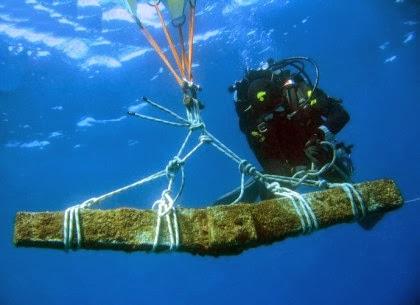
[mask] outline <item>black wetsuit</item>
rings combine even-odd
[[[237,96],[235,105],[239,118],[240,129],[246,136],[248,142],[265,172],[274,174],[291,175],[301,166],[309,166],[310,162],[305,154],[305,149],[309,141],[315,138],[323,140],[323,132],[318,128],[323,125],[333,134],[338,133],[346,124],[349,120],[349,115],[338,100],[327,96],[322,90],[318,89],[312,94],[309,103],[306,97],[310,95],[310,86],[304,82],[302,78],[298,77],[291,78],[290,74],[286,73],[279,75],[274,75],[272,71],[264,70],[248,71],[246,78],[236,85]],[[264,102],[253,97],[258,96],[258,92],[264,92]],[[328,157],[326,154],[323,161],[327,162]],[[284,86],[288,82],[293,84],[289,86]]]

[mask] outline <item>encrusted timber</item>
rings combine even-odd
[[[247,249],[271,243],[302,234],[301,222],[290,201],[285,198],[263,201],[256,204],[242,204],[194,209],[181,208],[177,210],[181,243],[178,251],[188,252],[193,254],[217,256],[238,254]],[[105,249],[129,251],[151,251],[155,235],[156,215],[153,211],[127,208],[107,210],[86,209],[81,211],[81,227],[83,238],[82,249]],[[17,247],[63,248],[63,212],[18,212],[16,216],[14,242]],[[355,221],[350,201],[342,189],[338,188],[309,193],[304,196],[310,203],[319,223],[319,228],[329,227],[335,224]],[[379,180],[355,185],[366,205],[369,216],[382,214],[402,206],[403,199],[395,183],[391,180]],[[163,220],[158,252],[168,249],[169,243],[168,230]]]

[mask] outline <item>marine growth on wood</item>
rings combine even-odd
[[[177,208],[177,214],[179,223],[180,245],[177,250],[194,254],[218,256],[238,254],[247,249],[269,244],[302,234],[302,227],[300,219],[289,199],[281,198],[268,200],[253,204],[240,204],[199,208]],[[154,211],[128,208],[104,210],[87,209],[81,210],[81,227],[83,238],[82,249],[104,249],[130,251],[151,251],[155,235],[156,215]],[[17,247],[35,247],[63,249],[63,212],[17,212],[15,224],[14,242]],[[341,223],[347,223],[356,221],[349,197],[342,189],[338,188],[304,194],[316,216],[320,229]],[[402,207],[403,199],[398,188],[392,180],[378,180],[354,185],[362,197],[367,209],[367,218]],[[169,235],[166,228],[162,228],[158,252],[168,249]]]

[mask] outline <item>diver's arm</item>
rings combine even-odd
[[[324,94],[319,94],[321,95],[316,97],[318,101],[316,107],[321,114],[324,119],[324,124],[320,128],[323,132],[326,138],[333,136],[340,132],[344,126],[348,123],[350,119],[350,115],[344,108],[341,103],[333,98],[329,97]],[[332,133],[330,135],[328,133]]]
[[[329,102],[328,101],[328,105],[323,113],[326,119],[325,125],[332,133],[336,134],[344,128],[344,126],[348,123],[350,119],[350,115],[349,114],[340,103],[337,102],[330,98],[328,98]]]

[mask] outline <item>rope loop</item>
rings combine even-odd
[[[281,187],[280,183],[277,182],[265,183],[267,189],[271,191],[275,196],[288,198],[292,204],[294,209],[298,216],[301,223],[302,231],[303,235],[309,233],[319,228],[318,220],[309,203],[302,195],[287,188]]]
[[[364,218],[367,214],[368,210],[366,205],[359,191],[355,188],[353,184],[347,183],[333,183],[328,186],[333,187],[337,187],[342,189],[346,194],[350,201],[352,209],[353,215],[359,220]]]
[[[63,230],[63,240],[64,248],[67,252],[71,248],[80,248],[82,245],[82,234],[80,224],[80,210],[85,208],[84,204],[80,204],[67,208],[64,213]],[[76,241],[74,244],[73,238],[76,234]]]
[[[270,191],[275,195],[279,195],[277,194],[280,193],[281,189],[280,183],[278,182],[270,182],[272,183],[267,183],[265,184],[266,188]]]
[[[156,211],[157,217],[155,232],[155,236],[153,245],[152,250],[155,251],[159,245],[159,242],[161,233],[162,217],[166,222],[167,227],[169,235],[169,250],[173,250],[179,247],[179,229],[177,216],[176,209],[174,205],[174,201],[170,195],[169,189],[167,189],[162,192],[162,197],[153,204],[152,209]]]
[[[155,210],[158,216],[161,217],[166,216],[174,207],[174,200],[171,198],[169,190],[164,190],[160,199],[154,202],[152,206],[152,210]]]
[[[330,142],[326,141],[322,141],[321,144],[330,148],[332,152],[332,157],[330,161],[324,165],[319,169],[301,170],[295,173],[292,177],[292,179],[299,179],[295,182],[291,184],[294,188],[299,186],[306,181],[311,178],[319,178],[324,174],[335,164],[337,156],[336,155],[336,150],[334,145]],[[320,182],[316,184],[320,187],[325,187],[327,186],[325,180],[320,180]]]

